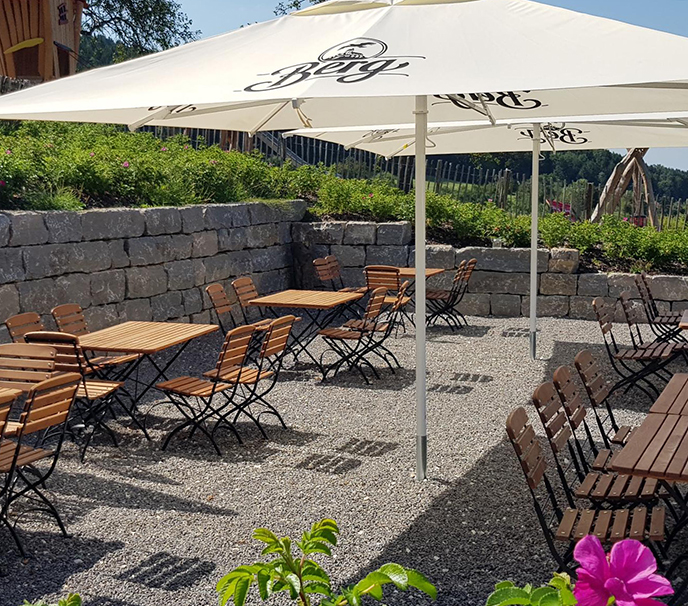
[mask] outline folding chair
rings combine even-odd
[[[645,346],[627,348],[619,346],[613,333],[614,313],[614,306],[607,303],[601,298],[595,298],[592,303],[603,337],[605,346],[611,365],[621,378],[611,389],[610,394],[622,387],[626,387],[625,394],[634,386],[639,389],[653,401],[653,396],[643,387],[638,383],[642,382],[657,398],[660,393],[648,377],[654,376],[665,382],[667,378],[658,373],[680,355],[686,355],[677,343],[655,343]],[[634,363],[640,368],[632,368]]]
[[[9,529],[22,556],[27,556],[15,528],[17,522],[11,523],[8,516],[10,507],[19,499],[26,499],[39,505],[32,510],[45,511],[54,517],[63,535],[67,536],[66,529],[55,507],[43,491],[47,481],[56,467],[64,439],[66,423],[81,377],[75,373],[65,373],[37,384],[28,393],[20,419],[16,440],[0,438],[0,474],[4,474],[4,487],[0,491],[4,498],[0,506],[0,519]],[[38,466],[38,462],[45,462],[47,466]]]
[[[397,301],[397,294],[400,290],[402,285],[399,269],[398,267],[374,265],[364,267],[364,272],[368,291],[373,291],[379,288],[385,288],[387,292],[382,308],[391,308]],[[400,313],[400,324],[405,332],[405,324],[404,319],[408,319],[415,327],[414,321],[410,314],[406,312],[406,306],[411,300],[409,296],[405,296],[401,302]]]
[[[465,316],[456,309],[467,291],[470,278],[477,263],[476,258],[469,261],[461,261],[453,279],[452,288],[448,290],[438,289],[428,289],[426,293],[428,312],[426,319],[427,326],[434,325],[440,320],[444,320],[453,332],[455,328],[460,329],[462,325],[468,326]]]
[[[207,286],[205,290],[212,303],[219,327],[225,337],[229,330],[237,327],[232,314],[232,305],[223,286],[218,283],[214,283]]]
[[[568,397],[562,399],[554,383],[542,383],[535,391],[532,400],[541,420],[553,454],[557,470],[569,504],[572,508],[576,499],[588,499],[596,508],[611,503],[635,504],[658,501],[659,481],[652,479],[645,479],[638,476],[618,475],[609,471],[607,466],[611,461],[611,451],[598,448],[586,419],[587,411],[577,391],[571,391],[572,383],[567,383]]]
[[[92,357],[87,359],[90,370],[97,373],[104,379],[117,379],[127,375],[127,368],[139,359],[139,354],[115,354]],[[53,308],[51,312],[59,331],[77,336],[84,336],[90,332],[82,309],[78,304],[65,304]]]
[[[56,352],[55,371],[78,373],[81,377],[75,401],[74,411],[80,420],[76,423],[67,424],[74,441],[81,442],[77,434],[81,428],[88,428],[92,423],[92,430],[81,445],[81,460],[84,461],[86,453],[97,428],[107,433],[116,448],[118,443],[115,433],[106,423],[105,418],[108,412],[113,418],[117,418],[113,406],[114,402],[118,400],[116,393],[124,383],[97,379],[87,379],[90,370],[79,342],[79,337],[66,333],[44,331],[43,332],[26,333],[25,338],[27,343],[46,346],[54,348]],[[119,401],[121,407],[127,411],[125,406]]]
[[[341,274],[341,267],[337,258],[333,254],[326,257],[315,259],[313,263],[317,276],[322,283],[328,284],[332,290],[343,292],[366,292],[367,287],[346,287]]]
[[[332,352],[339,358],[327,367],[324,363],[324,357],[330,352],[324,352],[319,360],[324,382],[331,371],[335,376],[345,365],[351,370],[357,370],[368,385],[370,381],[362,368],[370,368],[374,376],[379,379],[379,374],[368,358],[371,354],[383,360],[394,374],[396,367],[401,367],[396,357],[385,345],[385,341],[389,338],[400,313],[409,283],[405,281],[396,297],[389,318],[385,321],[380,320],[387,290],[383,287],[375,289],[370,296],[364,316],[361,320],[347,322],[342,327],[322,329],[319,333]]]
[[[246,276],[237,279],[232,282],[232,286],[234,289],[238,299],[242,316],[245,324],[250,324],[251,320],[249,319],[248,310],[253,308],[257,310],[260,320],[265,320],[263,309],[259,307],[256,308],[250,305],[251,300],[260,297],[252,278]]]
[[[233,408],[221,413],[213,429],[213,435],[223,426],[227,426],[236,433],[235,425],[240,415],[245,414],[257,427],[266,439],[268,437],[260,421],[261,416],[266,414],[275,416],[282,426],[286,428],[283,418],[272,404],[266,398],[278,382],[293,325],[301,319],[290,314],[271,321],[268,326],[262,325],[256,329],[264,334],[259,356],[255,365],[218,365],[215,370],[204,373],[204,377],[230,384],[240,389],[240,397],[232,402]],[[251,407],[259,407],[261,411],[257,413]],[[225,392],[224,396],[229,400]]]
[[[652,508],[651,512],[644,506],[633,508],[585,509],[576,504],[565,509],[560,506],[558,494],[547,474],[547,465],[543,450],[523,407],[519,407],[510,414],[506,423],[506,433],[515,451],[526,479],[536,513],[549,548],[560,569],[569,573],[573,572],[572,559],[575,542],[590,534],[597,536],[602,543],[613,543],[628,538],[642,541],[654,552],[659,561],[665,554],[663,546],[665,538],[665,509],[659,505]]]
[[[659,311],[651,291],[647,277],[644,272],[635,276],[635,282],[640,295],[650,328],[659,340],[685,342],[686,340],[679,326],[683,314],[679,311],[672,311],[661,313]]]
[[[56,350],[52,348],[22,343],[0,344],[0,387],[17,389],[23,392],[28,392],[37,384],[52,377],[56,362]]]
[[[208,423],[221,417],[223,410],[230,406],[236,408],[238,382],[232,383],[223,380],[222,373],[236,372],[239,377],[243,376],[249,346],[256,330],[254,325],[250,324],[233,329],[227,333],[217,361],[216,368],[211,378],[199,378],[184,376],[157,384],[157,388],[165,393],[169,401],[179,410],[185,420],[168,434],[161,448],[165,450],[174,436],[187,427],[191,427],[190,439],[198,429],[210,440],[218,455],[223,454],[215,440],[215,429],[208,429]],[[221,405],[214,401],[214,397],[222,392],[225,397]],[[241,438],[233,425],[229,426],[240,444]]]
[[[24,342],[24,335],[29,332],[33,332],[45,330],[45,327],[39,314],[32,312],[27,312],[21,314],[15,315],[7,319],[5,322],[6,327],[13,342],[18,343]]]
[[[573,362],[590,401],[595,415],[600,434],[607,449],[612,449],[612,444],[623,445],[630,436],[633,429],[631,426],[620,426],[616,421],[610,401],[612,386],[605,378],[599,363],[589,350],[583,350],[576,355]],[[559,369],[555,372],[554,381],[560,394],[567,392],[570,388],[566,386],[570,379],[570,372],[568,368],[564,370]]]

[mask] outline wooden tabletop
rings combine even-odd
[[[411,267],[399,267],[399,274],[401,278],[415,278],[415,268]],[[426,278],[441,274],[445,272],[445,269],[439,268],[426,268]]]
[[[91,351],[126,353],[152,354],[218,330],[218,325],[157,322],[145,322],[131,321],[88,334],[80,338],[80,343],[83,349]]]
[[[291,289],[254,299],[250,301],[250,305],[257,306],[283,308],[293,308],[316,309],[325,310],[334,308],[341,305],[355,301],[363,297],[363,293],[355,292],[301,290]]]
[[[681,320],[679,324],[680,329],[684,330],[688,330],[688,310],[684,310]]]
[[[636,429],[620,453],[613,458],[612,469],[620,473],[666,480],[688,482],[688,415],[650,413],[640,427]]]
[[[657,400],[650,410],[651,413],[688,416],[688,374],[681,373],[674,375],[665,387]]]
[[[21,390],[0,387],[0,405],[4,405],[11,402],[23,394]]]

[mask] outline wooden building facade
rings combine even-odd
[[[76,72],[80,38],[82,13],[86,4],[85,0],[0,0],[0,74],[8,77],[40,82],[70,75]]]

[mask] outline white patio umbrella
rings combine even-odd
[[[149,56],[58,80],[0,98],[0,118],[120,123],[135,128],[145,124],[250,131],[406,123],[414,113],[416,140],[425,140],[428,115],[433,122],[516,118],[535,125],[552,116],[688,111],[688,43],[688,39],[524,0],[333,0],[281,18]],[[425,477],[426,430],[425,421],[425,327],[420,321],[417,333],[417,477]],[[417,171],[416,235],[417,312],[425,317],[425,173]],[[416,149],[417,167],[425,167],[425,146]],[[629,60],[623,60],[623,52],[637,49]]]

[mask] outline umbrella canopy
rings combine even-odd
[[[688,66],[679,58],[688,56],[688,39],[524,0],[333,0],[290,15],[120,64],[89,71],[0,98],[0,117],[10,119],[35,119],[123,123],[134,127],[144,124],[256,131],[314,127],[353,126],[408,122],[415,109],[415,95],[430,95],[428,107],[430,122],[515,118],[527,121],[537,117],[685,110],[688,106]],[[623,52],[642,48],[626,60]]]
[[[677,113],[669,117],[659,115],[641,119],[628,116],[558,118],[551,122],[542,121],[540,139],[543,150],[564,151],[641,147],[688,147],[688,114]],[[533,147],[534,130],[533,125],[501,119],[494,126],[487,120],[438,124],[429,124],[425,147],[426,153],[435,155],[450,154],[509,152],[531,152]],[[298,135],[340,144],[348,148],[357,148],[387,157],[415,155],[415,132],[413,124],[397,125],[388,125],[364,128],[352,127],[336,129],[300,129],[288,132],[285,136]]]

